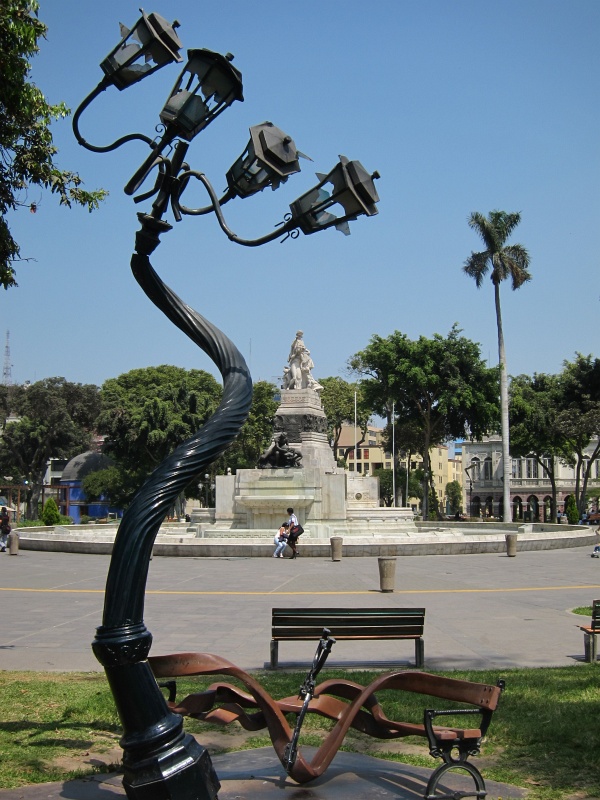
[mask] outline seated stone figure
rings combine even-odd
[[[276,468],[299,467],[302,458],[302,454],[289,446],[286,434],[282,432],[275,435],[266,451],[259,457],[258,468]]]

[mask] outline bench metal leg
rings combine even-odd
[[[433,772],[426,788],[424,796],[425,800],[457,800],[468,797],[478,798],[478,800],[484,800],[487,793],[484,781],[478,769],[469,762],[452,760],[441,765]],[[473,791],[460,791],[444,790],[443,786],[438,787],[441,779],[449,770],[463,771],[469,774],[473,780],[475,785]]]
[[[416,667],[420,668],[424,667],[424,642],[423,638],[415,639],[415,657]]]
[[[272,639],[270,643],[270,665],[271,669],[277,669],[278,665],[278,646],[279,642]]]
[[[596,634],[592,633],[584,633],[584,655],[585,661],[590,663],[596,661],[597,655],[597,639]]]

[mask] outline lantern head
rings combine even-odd
[[[378,213],[376,204],[379,200],[373,181],[380,177],[376,171],[370,176],[359,161],[349,161],[345,156],[340,156],[340,161],[328,175],[317,173],[319,184],[292,203],[290,207],[294,219],[303,233],[308,234],[334,226],[346,235],[350,233],[348,222],[362,215],[372,216]],[[341,206],[342,214],[338,215],[330,212],[336,205]],[[330,191],[324,188],[328,183],[333,187]]]
[[[242,74],[230,63],[233,57],[230,53],[225,56],[205,49],[188,50],[188,61],[160,114],[161,121],[175,134],[191,141],[195,135],[205,128],[226,108],[236,100],[243,101]]]
[[[176,20],[171,25],[162,17],[155,13],[147,14],[141,9],[142,16],[131,29],[120,23],[122,39],[103,61],[100,65],[106,76],[105,81],[114,85],[120,90],[124,89],[153,73],[161,67],[173,62],[181,62],[182,58],[179,54],[182,44],[174,30],[180,25]]]
[[[275,191],[292,174],[300,171],[299,158],[304,155],[298,151],[292,138],[270,122],[265,122],[250,128],[250,140],[244,152],[231,167],[226,176],[229,189],[239,197],[247,197],[269,186]]]

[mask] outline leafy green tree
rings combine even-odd
[[[356,421],[360,436],[356,443],[358,448],[364,442],[366,435],[371,414],[371,410],[365,405],[363,396],[358,385],[346,381],[339,377],[319,378],[319,382],[323,387],[321,398],[328,423],[328,436],[333,445],[334,459],[338,460],[339,441],[344,425],[354,425],[356,408]],[[349,453],[355,448],[353,446],[344,448],[342,456],[345,462]]]
[[[385,507],[392,507],[394,498],[393,491],[393,473],[392,469],[378,468],[374,470],[373,475],[379,479],[379,497]]]
[[[426,507],[423,511],[423,519],[436,520],[441,516],[439,508],[439,500],[435,488],[430,481],[428,496],[428,503]]]
[[[164,365],[133,370],[116,378],[107,380],[100,389],[102,406],[97,423],[98,432],[106,436],[104,452],[112,458],[123,488],[118,496],[124,504],[145,479],[176,447],[198,431],[215,411],[221,399],[222,388],[212,375],[201,370],[187,370],[173,366]],[[113,503],[118,502],[114,490],[117,477],[113,468],[96,473],[94,494],[96,498],[105,491]],[[106,478],[106,484],[103,490],[102,478]]]
[[[45,526],[54,526],[60,524],[61,519],[57,504],[51,496],[45,503],[42,513],[42,521]]]
[[[558,423],[563,433],[568,439],[570,449],[576,458],[576,479],[575,496],[580,515],[585,512],[587,487],[592,475],[593,462],[600,457],[600,401],[600,359],[578,354],[573,362],[565,361],[559,377],[561,396],[561,411],[558,417]],[[590,444],[593,440],[597,441],[591,453],[587,452]]]
[[[479,234],[484,243],[486,250],[472,253],[463,266],[464,272],[475,280],[477,288],[481,287],[484,277],[489,271],[494,288],[498,341],[498,348],[500,372],[500,397],[503,474],[503,522],[511,522],[510,491],[511,465],[510,456],[508,379],[500,300],[500,283],[510,276],[513,290],[517,289],[532,278],[528,270],[530,258],[526,249],[520,244],[508,245],[507,241],[521,220],[520,214],[495,210],[490,212],[487,217],[477,212],[471,214],[468,221],[469,226]]]
[[[82,479],[82,488],[89,502],[100,500],[103,496],[109,497],[112,505],[118,508],[125,508],[131,497],[139,487],[139,483],[135,481],[135,476],[128,472],[113,465],[104,469],[91,472]]]
[[[451,513],[455,514],[461,511],[462,505],[462,485],[457,481],[450,481],[446,484],[445,495],[448,499]]]
[[[554,375],[534,374],[534,376],[521,375],[512,379],[510,390],[510,405],[511,455],[515,457],[533,457],[551,483],[553,520],[556,521],[557,505],[556,460],[566,464],[573,464],[573,452],[571,443],[560,422],[563,399],[559,377]]]
[[[100,407],[99,389],[95,386],[69,383],[63,378],[48,378],[26,387],[12,387],[11,397],[12,409],[18,421],[9,421],[5,426],[0,442],[0,474],[13,476],[13,480],[26,484],[27,518],[37,519],[39,499],[48,462],[51,457],[68,459],[89,449],[93,430]]]
[[[436,333],[431,340],[423,336],[414,341],[397,331],[386,338],[374,335],[366,348],[353,356],[349,362],[351,369],[364,377],[361,384],[366,404],[376,413],[390,421],[393,406],[400,424],[413,424],[421,431],[423,468],[428,485],[430,476],[429,459],[430,448],[449,440],[469,436],[478,440],[497,424],[497,371],[487,367],[480,354],[479,345],[461,336],[460,331],[455,324],[446,338]],[[423,515],[428,518],[428,493],[425,493]]]
[[[276,398],[278,390],[274,384],[266,381],[257,381],[253,386],[253,393],[251,409],[237,439],[227,451],[223,453],[213,467],[216,472],[224,472],[228,466],[234,473],[239,469],[256,467],[260,456],[268,446],[273,434],[275,416],[278,406]]]
[[[7,219],[8,213],[24,206],[35,213],[38,205],[28,197],[28,190],[33,186],[48,190],[58,196],[60,204],[70,207],[74,204],[85,207],[91,212],[107,194],[104,190],[84,191],[80,176],[75,172],[60,170],[54,161],[57,153],[50,129],[52,121],[68,116],[70,110],[62,103],[50,105],[40,90],[30,79],[30,58],[37,54],[39,40],[45,37],[46,27],[38,18],[39,3],[35,0],[4,0],[0,5],[0,123],[0,283],[5,289],[16,285],[14,263],[23,260],[20,247],[11,234]]]

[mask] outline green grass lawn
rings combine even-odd
[[[507,686],[483,746],[479,764],[485,778],[526,787],[532,800],[580,800],[600,797],[600,664],[581,664],[570,667],[495,671],[465,671],[440,674],[493,684],[504,677]],[[118,744],[120,727],[110,691],[103,674],[2,672],[3,704],[0,727],[0,788],[12,788],[31,783],[62,781],[94,771],[85,756],[111,752]],[[343,749],[433,768],[437,763],[429,756],[426,740],[416,737],[391,743],[350,732]],[[186,728],[210,741],[217,737],[219,743],[208,748],[217,751],[270,745],[267,733],[236,735],[242,729],[236,724],[219,737],[215,726],[186,719]],[[386,691],[377,694],[388,718],[421,723],[423,708],[432,702],[414,694]],[[306,673],[263,672],[253,673],[274,698],[295,694]],[[301,744],[316,745],[332,723],[310,714],[305,722]],[[323,670],[319,679],[348,678],[367,685],[378,673],[334,670]],[[178,697],[204,688],[216,678],[178,680]],[[99,771],[106,771],[111,762],[104,759]]]

